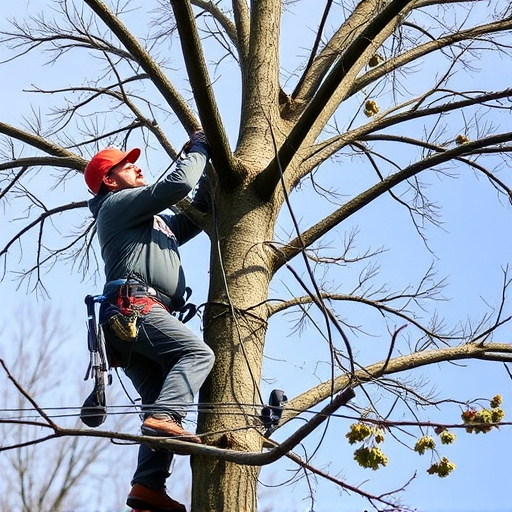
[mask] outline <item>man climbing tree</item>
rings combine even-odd
[[[92,158],[85,169],[84,178],[94,197],[89,204],[96,221],[107,282],[104,289],[99,319],[106,339],[106,350],[114,364],[123,368],[142,398],[142,410],[146,416],[141,428],[144,434],[170,437],[201,444],[200,438],[183,429],[182,423],[194,398],[212,367],[214,358],[212,351],[186,327],[176,315],[185,307],[187,289],[177,247],[199,233],[200,229],[183,214],[167,215],[159,213],[184,198],[193,188],[201,176],[208,158],[209,148],[203,133],[196,130],[187,146],[185,158],[177,163],[176,170],[152,186],[147,186],[142,170],[135,164],[140,154],[138,147],[127,153],[114,148],[103,149]],[[185,507],[166,494],[165,487],[172,459],[172,451],[153,449],[142,443],[139,452],[138,463],[127,502],[132,508],[168,511],[185,511]],[[206,199],[200,203],[204,190],[200,187],[196,194],[194,206],[207,209]]]
[[[510,59],[511,8],[508,1],[454,0],[361,0],[352,2],[210,1],[131,2],[124,6],[110,0],[57,1],[55,14],[4,24],[3,44],[10,47],[4,66],[47,50],[55,69],[71,54],[81,57],[81,69],[66,69],[59,86],[32,86],[46,101],[64,96],[58,107],[42,105],[50,113],[22,126],[16,115],[2,122],[2,199],[23,202],[30,214],[0,248],[6,269],[13,269],[16,245],[28,246],[30,229],[39,226],[38,251],[24,251],[22,279],[41,285],[46,265],[72,255],[88,275],[95,270],[88,265],[96,244],[92,223],[64,245],[45,243],[52,235],[48,220],[74,219],[86,204],[83,199],[54,207],[29,186],[32,173],[49,171],[81,180],[88,161],[103,147],[146,147],[145,157],[153,163],[158,150],[174,160],[183,135],[202,125],[209,143],[213,180],[211,210],[205,215],[186,199],[175,205],[207,233],[210,243],[209,289],[202,317],[205,340],[215,353],[215,364],[200,393],[197,432],[207,446],[189,444],[193,474],[191,512],[256,511],[259,468],[286,457],[302,476],[314,474],[381,507],[397,507],[393,493],[381,492],[375,480],[363,488],[346,468],[353,460],[368,470],[391,464],[381,443],[386,433],[418,453],[433,453],[426,471],[444,477],[453,471],[453,463],[434,447],[438,436],[452,440],[451,428],[493,430],[504,417],[499,398],[475,403],[450,381],[440,399],[412,381],[416,369],[456,361],[500,362],[505,374],[512,355],[508,325],[509,250],[502,246],[503,233],[496,233],[478,268],[494,269],[494,295],[476,321],[461,310],[442,315],[444,278],[437,276],[437,265],[444,265],[443,246],[430,241],[441,222],[439,205],[471,212],[479,208],[482,236],[510,213],[510,86],[504,76],[490,71],[505,68]],[[262,391],[270,359],[291,362],[308,339],[303,360],[294,361],[296,369],[307,362],[313,378],[293,380],[293,394],[272,371],[289,400],[261,413],[268,396]],[[323,461],[314,460],[320,440],[311,432],[321,425],[327,437],[336,424],[354,446],[350,453],[336,446]],[[273,324],[284,313],[294,313],[293,344],[277,346],[284,333]],[[458,291],[476,301],[485,285],[474,270]],[[448,415],[433,423],[425,410],[440,406]],[[470,251],[458,252],[459,268],[469,263]],[[457,251],[456,231],[442,243]],[[351,418],[337,418],[348,402]],[[462,231],[470,224],[464,215],[457,228]],[[487,222],[483,215],[492,207],[495,216]]]

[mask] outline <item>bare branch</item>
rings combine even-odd
[[[145,71],[170,106],[176,114],[178,118],[189,133],[193,132],[199,124],[188,105],[159,67],[147,52],[108,7],[100,0],[83,0],[103,21],[115,35],[133,57]]]
[[[498,33],[508,31],[512,28],[512,18],[491,23],[470,28],[471,29],[457,31],[453,33],[443,37],[436,38],[426,43],[417,46],[397,56],[383,62],[378,66],[370,70],[355,81],[349,96],[350,96],[363,89],[376,80],[396,69],[431,53],[455,44],[462,41],[477,41],[483,36],[494,33]]]
[[[81,202],[76,202],[64,205],[51,209],[47,209],[37,218],[32,221],[16,234],[5,245],[0,252],[0,257],[6,254],[11,246],[18,240],[26,233],[35,226],[40,225],[48,218],[56,214],[66,211],[79,208],[83,208],[87,206],[86,200]]]
[[[301,242],[297,239],[291,241],[285,246],[276,249],[279,255],[276,259],[274,270],[275,271],[292,258],[302,249],[302,244],[308,247],[331,229],[365,206],[371,201],[390,190],[397,185],[426,169],[432,168],[440,164],[465,155],[474,154],[487,147],[509,142],[512,137],[512,133],[508,132],[485,138],[456,147],[445,152],[429,156],[409,166],[402,170],[387,177],[372,187],[357,196],[305,232],[301,234]]]
[[[272,193],[279,179],[279,175],[276,171],[276,162],[278,158],[281,167],[285,170],[306,138],[310,136],[311,127],[315,125],[318,116],[324,113],[325,107],[331,100],[335,92],[363,53],[373,45],[373,41],[382,30],[409,4],[412,0],[395,0],[389,4],[368,23],[364,27],[357,39],[350,43],[330,72],[318,89],[290,133],[286,141],[281,147],[274,163],[268,166],[266,170],[258,176],[258,182],[262,184],[261,191],[267,194]]]
[[[9,380],[13,383],[16,388],[21,394],[34,408],[37,412],[45,421],[47,427],[54,429],[58,428],[56,424],[53,421],[46,413],[42,408],[40,408],[33,398],[27,393],[16,379],[12,375],[8,369],[3,359],[0,358],[0,364],[3,368]]]
[[[444,362],[477,359],[484,359],[498,362],[509,359],[512,354],[512,344],[504,343],[490,343],[482,345],[477,343],[469,343],[459,346],[441,348],[416,352],[406,355],[393,358],[389,360],[384,372],[382,372],[384,362],[378,362],[359,370],[353,375],[342,375],[336,378],[334,384],[330,382],[324,382],[289,401],[285,406],[279,428],[298,415],[297,411],[303,411],[316,405],[330,396],[333,388],[337,392],[349,385],[355,387],[364,383],[373,381],[384,375],[389,375],[419,368],[428,365]]]
[[[5,123],[0,122],[0,133],[8,136],[25,143],[33,147],[53,156],[64,158],[66,160],[60,160],[54,159],[50,161],[50,165],[58,165],[62,161],[66,167],[70,167],[82,171],[87,163],[87,161],[77,156],[71,152],[52,142],[38,135],[24,131]],[[2,163],[2,169],[28,165],[34,165],[25,160],[18,165],[13,164],[7,166]]]
[[[222,26],[232,43],[238,50],[241,55],[247,52],[241,49],[239,38],[237,31],[237,27],[219,7],[211,1],[207,0],[191,0],[191,4],[199,7],[210,14]]]
[[[494,108],[502,108],[501,106],[493,105],[492,101],[508,98],[512,96],[512,89],[507,89],[495,92],[488,92],[481,94],[475,93],[460,93],[447,95],[450,100],[452,96],[461,96],[465,98],[457,101],[446,101],[441,103],[442,99],[434,97],[437,90],[432,90],[410,103],[417,105],[424,103],[427,98],[434,96],[432,104],[423,108],[411,108],[403,112],[399,112],[393,115],[386,113],[378,116],[369,123],[353,129],[341,135],[335,136],[309,148],[304,156],[302,165],[293,178],[292,185],[326,159],[334,154],[346,145],[358,140],[363,140],[371,134],[399,124],[403,122],[415,120],[425,117],[444,114],[477,105],[494,106]],[[399,110],[405,106],[400,106]]]
[[[189,1],[171,0],[172,5],[182,43],[182,49],[200,117],[212,150],[212,160],[217,170],[221,183],[228,188],[233,186],[238,182],[239,176],[234,170],[236,166],[230,149],[228,139],[217,106],[204,57],[192,10]]]

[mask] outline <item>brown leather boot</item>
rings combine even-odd
[[[141,429],[144,435],[148,435],[157,436],[174,437],[180,440],[198,444],[202,444],[201,439],[193,434],[183,429],[179,422],[172,417],[168,417],[164,419],[155,418],[154,416],[150,416],[144,420]]]
[[[174,500],[167,495],[165,489],[153,490],[135,482],[127,498],[126,504],[133,509],[155,512],[186,512],[185,506]]]

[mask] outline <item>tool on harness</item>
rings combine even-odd
[[[124,341],[132,342],[136,340],[140,325],[139,318],[144,315],[156,304],[166,308],[170,313],[183,323],[187,322],[197,313],[197,305],[187,302],[193,291],[186,286],[184,297],[169,297],[146,283],[138,275],[128,279],[119,279],[106,284],[104,291],[108,305],[100,317],[101,322],[106,322],[115,334]]]
[[[133,313],[129,315],[125,315],[121,313],[112,315],[107,322],[109,326],[116,335],[118,337],[124,341],[133,342],[137,337],[138,333],[138,329],[137,325],[138,315],[137,313]]]
[[[88,347],[90,354],[90,360],[84,380],[94,379],[94,389],[84,402],[81,409],[80,417],[83,423],[90,427],[96,428],[105,421],[107,412],[106,401],[106,385],[111,385],[112,379],[106,353],[104,338],[101,328],[98,324],[96,318],[95,305],[102,302],[105,298],[103,295],[97,296],[86,295],[85,300],[87,308]]]
[[[281,419],[284,405],[288,400],[283,390],[275,389],[271,392],[269,399],[269,403],[262,408],[260,419],[265,427],[266,428],[265,437],[269,437]]]
[[[116,285],[111,298],[108,293],[105,298],[109,304],[106,309],[104,315],[100,315],[100,321],[104,322],[106,317],[108,325],[118,338],[124,341],[131,342],[135,341],[137,337],[140,324],[139,317],[149,311],[155,302],[153,297],[154,293],[150,293],[150,288],[138,281],[120,279],[111,283]]]

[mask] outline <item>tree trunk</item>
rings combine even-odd
[[[270,252],[264,242],[272,239],[275,211],[269,203],[263,205],[251,193],[238,191],[230,198],[222,198],[216,221],[218,238],[212,240],[212,249],[209,299],[204,318],[205,339],[216,353],[216,363],[201,392],[198,431],[209,434],[205,437],[207,443],[224,448],[249,451],[261,451],[261,423],[258,417],[262,402],[259,390],[264,342],[267,326],[267,314],[265,302],[268,297]],[[259,468],[238,465],[203,456],[195,456],[191,459],[193,479],[192,512],[217,512],[224,511],[253,512],[257,510],[256,491]],[[223,258],[219,258],[219,246]]]

